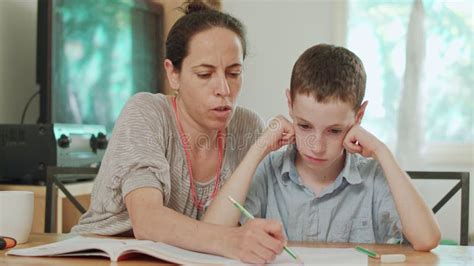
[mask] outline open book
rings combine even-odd
[[[219,256],[190,251],[162,243],[144,240],[108,238],[101,238],[78,236],[66,240],[36,247],[20,249],[16,248],[6,253],[7,255],[26,256],[101,256],[110,258],[111,261],[116,261],[123,260],[133,254],[145,254],[166,261],[179,264],[242,264],[242,262]],[[303,262],[320,265],[333,265],[337,264],[354,265],[367,265],[368,261],[367,256],[358,252],[353,249],[330,249],[312,248],[292,247],[293,250]],[[282,263],[287,264],[296,263],[294,259],[284,252],[281,253],[273,263],[278,264]]]

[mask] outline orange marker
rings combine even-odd
[[[0,236],[0,250],[11,248],[15,246],[16,246],[17,243],[15,239],[10,237],[4,237]]]

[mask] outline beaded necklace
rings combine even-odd
[[[220,182],[221,166],[223,158],[223,135],[221,130],[217,131],[218,149],[218,160],[215,179],[213,192],[210,197],[205,200],[198,198],[194,181],[190,155],[188,150],[190,146],[188,140],[185,136],[184,130],[179,118],[179,116],[177,108],[176,97],[172,97],[172,105],[175,115],[178,127],[181,143],[183,147],[186,159],[187,166],[190,179],[191,195],[192,193],[193,204],[198,210],[202,210],[207,206],[208,202],[214,199],[217,194]]]

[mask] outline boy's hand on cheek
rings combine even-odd
[[[359,125],[355,123],[348,132],[344,138],[343,145],[346,150],[351,153],[358,153],[365,157],[376,157],[377,151],[385,145],[377,138]]]
[[[266,153],[277,150],[283,146],[295,142],[295,137],[294,128],[291,122],[287,120],[284,116],[279,115],[271,120],[269,125],[260,137],[256,144],[260,147],[264,149]]]

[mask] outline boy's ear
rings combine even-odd
[[[173,90],[178,90],[179,88],[179,72],[176,68],[175,70],[174,66],[170,59],[165,59],[164,64],[164,66],[168,80],[170,85]]]
[[[367,100],[363,102],[360,107],[356,114],[356,123],[360,125],[362,121],[362,119],[365,113],[366,108],[368,104],[368,102]]]
[[[292,102],[290,90],[287,88],[285,92],[287,99],[289,114],[292,119],[293,119],[292,106]]]

